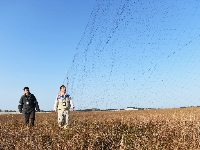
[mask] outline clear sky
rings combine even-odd
[[[97,1],[94,11],[90,20],[84,37],[81,41],[78,48],[78,52],[75,58],[73,65],[69,70],[70,76],[70,93],[72,93],[74,100],[78,100],[77,107],[88,108],[96,107],[105,109],[112,108],[140,107],[161,108],[165,108],[189,106],[200,106],[200,96],[199,92],[200,88],[200,58],[199,44],[200,42],[200,1],[174,0],[164,1],[166,0],[158,0],[154,1],[148,0],[121,0],[119,1]]]
[[[52,110],[55,98],[59,91],[59,88],[66,76],[65,71],[67,70],[69,74],[69,92],[73,99],[76,109],[93,108],[107,109],[110,108],[125,108],[129,106],[144,107],[164,108],[200,105],[200,97],[199,93],[200,87],[200,58],[199,44],[200,42],[200,2],[195,0],[190,1],[184,0],[168,1],[162,0],[152,1],[143,0],[95,1],[86,1],[8,1],[0,1],[0,8],[0,98],[0,109],[17,109],[18,102],[20,97],[23,93],[23,86],[29,86],[31,92],[37,97],[41,110]],[[64,83],[66,86],[66,79]]]
[[[28,86],[30,90],[36,97],[42,110],[49,110],[53,109],[53,104],[65,77],[67,70],[72,62],[78,43],[80,40],[88,21],[95,2],[94,0],[83,0],[85,1],[77,0],[63,0],[59,1],[53,0],[47,0],[39,1],[41,0],[31,1],[20,0],[18,1],[0,1],[0,109],[17,110],[20,97],[23,95],[23,87]]]

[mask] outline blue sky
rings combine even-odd
[[[95,6],[95,10],[90,21],[84,37],[81,41],[78,50],[72,69],[70,69],[73,83],[70,91],[76,100],[79,100],[77,105],[84,108],[90,108],[94,107],[105,108],[125,108],[129,106],[140,107],[163,108],[190,106],[198,106],[200,98],[199,92],[200,86],[199,77],[200,73],[199,69],[200,65],[199,59],[200,53],[199,48],[200,23],[199,19],[200,13],[200,2],[196,1],[166,1],[162,0],[156,1],[129,1],[124,0],[120,1],[98,1]]]
[[[23,87],[26,86],[30,87],[30,91],[35,95],[39,102],[41,109],[46,110],[52,110],[55,98],[59,91],[59,88],[62,84],[67,70],[72,62],[76,49],[77,44],[80,40],[90,16],[92,10],[94,6],[95,1],[91,0],[81,1],[77,0],[69,1],[55,1],[51,0],[37,1],[27,1],[21,0],[19,1],[1,1],[0,4],[0,76],[0,109],[12,109],[16,110],[20,98],[23,93]]]
[[[168,108],[186,106],[198,106],[200,98],[199,92],[200,86],[199,75],[200,77],[200,64],[199,60],[200,54],[199,47],[200,39],[200,2],[194,0],[189,2],[180,0],[172,1],[148,1],[144,0],[138,1],[128,1],[124,0],[116,1],[96,1],[86,1],[18,1],[16,2],[0,1],[0,66],[0,109],[17,109],[18,102],[20,97],[23,93],[23,86],[29,86],[31,91],[37,98],[41,109],[46,110],[51,110],[56,96],[59,92],[59,88],[66,76],[65,71],[67,70],[69,74],[69,92],[72,96],[77,109],[92,108],[108,109],[109,108],[125,108],[129,106],[142,107]]]

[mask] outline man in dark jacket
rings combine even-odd
[[[27,126],[29,123],[29,119],[31,115],[31,125],[34,126],[35,114],[35,107],[37,111],[40,111],[38,103],[34,95],[30,93],[29,89],[30,88],[26,87],[24,89],[25,94],[21,96],[18,107],[20,113],[23,113],[25,117],[25,122]]]

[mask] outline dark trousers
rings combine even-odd
[[[31,119],[31,125],[34,126],[35,115],[35,111],[34,110],[29,113],[25,113],[24,116],[25,114],[25,122],[27,126],[29,123],[29,118],[32,118]],[[30,117],[30,116],[31,116],[32,117]]]

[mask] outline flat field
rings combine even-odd
[[[70,150],[75,149],[79,150],[80,149],[200,149],[200,108],[181,108],[179,109],[164,109],[144,110],[122,111],[82,112],[70,112],[70,126],[66,129],[62,129],[57,126],[57,115],[52,113],[36,114],[35,127],[26,127],[22,121],[21,115],[0,115],[0,149],[54,149],[68,149]]]

